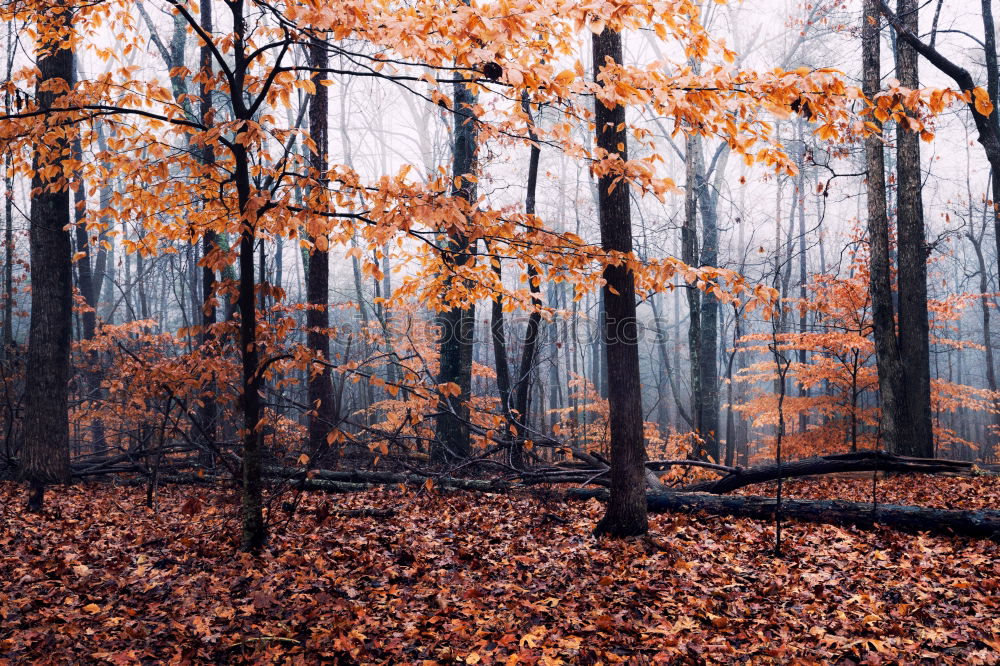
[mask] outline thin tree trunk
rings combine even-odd
[[[12,348],[14,340],[13,332],[14,318],[14,294],[13,275],[14,253],[13,218],[14,177],[13,162],[13,151],[7,150],[4,156],[5,205],[4,210],[4,252],[5,256],[4,271],[4,299],[3,340],[2,358],[6,359]],[[15,42],[13,38],[14,22],[10,20],[7,24],[7,57],[6,68],[7,80],[11,80],[15,54]],[[4,95],[5,107],[8,111],[12,108],[11,92],[7,90]]]
[[[206,347],[213,339],[211,328],[217,321],[216,294],[216,273],[213,267],[214,255],[218,250],[217,235],[213,230],[205,229],[202,239],[202,330],[201,341]],[[217,429],[217,407],[214,395],[214,386],[209,386],[202,400],[200,411],[201,433],[210,449],[215,444]],[[201,86],[199,111],[202,122],[208,124],[213,112],[211,88],[204,81]],[[211,35],[213,30],[212,0],[200,0],[200,22],[204,33]],[[213,71],[212,52],[208,44],[202,44],[200,51],[200,66],[203,78]],[[215,153],[211,143],[205,142],[200,153],[202,161],[209,169],[215,162]],[[201,457],[205,466],[212,466],[212,456],[206,455]]]
[[[700,437],[705,438],[703,419],[704,415],[704,396],[701,384],[701,311],[702,301],[700,292],[690,286],[684,289],[689,307],[688,341],[691,383],[691,408],[692,428]],[[700,152],[700,138],[694,134],[687,137],[685,156],[686,189],[685,194],[685,214],[681,231],[682,253],[681,260],[690,266],[697,267],[699,263],[699,255],[697,225],[698,156]],[[703,459],[708,451],[702,450],[693,452],[695,458]]]
[[[719,300],[713,295],[693,288],[690,292],[701,299],[699,330],[700,335],[698,355],[699,386],[701,393],[701,414],[699,418],[701,434],[704,439],[705,458],[718,462],[720,458],[719,433],[719,417],[720,407],[718,353],[719,323]],[[695,180],[701,213],[702,231],[700,247],[700,266],[716,266],[719,262],[719,238],[717,204],[717,188],[714,192],[708,185],[701,140],[695,149]],[[716,160],[716,187],[721,186],[725,168],[725,159],[721,163]]]

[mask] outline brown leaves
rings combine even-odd
[[[777,562],[767,554],[772,528],[752,521],[680,516],[653,517],[658,548],[643,541],[596,541],[589,532],[602,507],[595,502],[569,505],[523,497],[378,491],[346,496],[305,496],[296,515],[258,560],[237,554],[222,537],[233,512],[226,493],[205,492],[200,513],[183,513],[190,490],[164,487],[159,515],[141,509],[142,491],[97,486],[62,489],[49,494],[54,514],[40,520],[20,513],[21,487],[0,484],[0,502],[8,525],[0,551],[0,653],[17,663],[38,661],[118,663],[185,661],[189,663],[509,663],[774,663],[887,663],[921,658],[940,663],[996,663],[1000,546],[992,543],[798,525],[788,527],[791,557]],[[922,480],[939,500],[969,496],[996,502],[996,479]],[[789,483],[793,493],[865,492],[862,483]],[[885,483],[886,499],[920,497],[917,483]],[[391,507],[398,512],[391,521],[371,514],[370,507]],[[540,520],[545,511],[565,522]]]

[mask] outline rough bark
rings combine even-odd
[[[623,264],[605,266],[603,293],[606,319],[603,331],[608,372],[611,456],[611,491],[606,513],[595,529],[595,533],[618,537],[642,534],[648,530],[645,495],[645,454],[637,331],[634,275],[628,265]],[[614,183],[614,173],[600,176],[598,183],[599,213],[602,247],[607,252],[632,253],[632,234],[628,183]],[[599,151],[627,160],[626,108],[618,104],[607,105],[598,97],[595,101],[595,121],[596,143]],[[592,37],[595,80],[604,85],[600,72],[606,62],[621,63],[623,58],[621,35],[609,28]]]
[[[69,184],[61,173],[51,182],[39,173],[41,167],[52,164],[58,165],[70,155],[70,145],[57,115],[44,115],[48,131],[34,154],[30,219],[31,313],[25,386],[24,447],[21,473],[29,485],[29,510],[41,511],[45,484],[67,482],[70,477],[69,454],[68,383],[70,375],[70,349],[72,330],[72,284],[71,241],[68,229],[71,221]],[[46,111],[58,106],[59,92],[47,88],[57,79],[73,85],[73,52],[60,43],[40,44],[41,54],[38,61],[40,75],[36,95],[40,110]],[[53,15],[42,18],[57,24],[70,21],[69,10],[52,9]]]
[[[720,398],[719,393],[718,344],[719,332],[719,300],[712,294],[693,289],[690,291],[701,300],[699,330],[700,335],[698,357],[699,385],[701,396],[700,434],[704,439],[705,459],[720,460],[719,429]],[[718,189],[709,186],[701,142],[699,141],[696,149],[694,174],[701,217],[700,266],[717,266],[719,262],[719,237],[717,203]],[[716,186],[721,185],[721,178],[724,174],[724,159],[721,166],[717,159],[713,159],[716,170]]]
[[[216,283],[216,273],[211,264],[212,254],[218,250],[217,237],[215,231],[205,230],[202,240],[202,340],[203,346],[213,341],[211,327],[217,321],[217,311],[215,295]],[[203,399],[200,411],[201,428],[206,445],[214,446],[216,435],[217,407],[211,386]],[[201,84],[199,114],[203,123],[208,125],[213,114],[212,93],[206,81]],[[213,34],[212,0],[200,0],[200,24],[205,34]],[[212,52],[208,44],[202,44],[200,51],[200,68],[204,76],[213,71]],[[207,168],[215,163],[215,153],[212,145],[207,142],[202,146],[201,159]],[[205,455],[202,461],[207,465],[212,464],[211,456]]]
[[[330,357],[328,330],[330,325],[328,308],[329,290],[329,252],[316,246],[311,253],[308,264],[307,291],[307,344],[310,350],[317,358],[326,361]],[[308,383],[308,398],[311,411],[308,427],[309,444],[312,451],[321,451],[327,447],[327,435],[334,426],[336,409],[334,404],[331,371],[327,365],[322,365],[310,372]],[[325,205],[329,147],[328,117],[329,97],[328,88],[320,82],[327,75],[316,73],[312,78],[316,91],[310,102],[309,113],[309,132],[317,148],[310,155],[310,166],[317,180],[317,188],[323,192],[313,199]],[[328,56],[325,45],[317,38],[310,43],[310,66],[319,69],[328,68]]]
[[[927,246],[925,237],[921,174],[920,136],[902,124],[897,124],[897,180],[898,326],[898,343],[906,390],[903,394],[913,431],[912,438],[903,438],[896,442],[895,453],[928,457],[934,454],[930,393],[929,323],[927,299]],[[914,89],[919,88],[918,53],[904,40],[897,40],[896,73],[901,85]],[[906,28],[914,34],[918,33],[918,0],[898,0],[897,12]]]
[[[252,183],[250,173],[251,165],[245,137],[246,126],[241,123],[231,149],[233,156],[233,180],[235,185],[240,223],[238,296],[239,328],[242,380],[240,403],[242,414],[242,440],[243,445],[241,511],[242,521],[241,547],[246,551],[257,552],[264,545],[267,536],[263,513],[261,473],[263,438],[260,422],[262,406],[260,366],[260,354],[256,337],[257,317],[255,292],[256,284],[254,254],[256,239],[256,229],[250,204]],[[229,3],[234,29],[234,79],[239,85],[231,91],[230,98],[235,118],[239,121],[250,121],[253,115],[245,101],[245,91],[242,87],[249,66],[245,50],[247,29],[242,0]]]
[[[885,166],[884,148],[881,136],[873,135],[865,139],[865,149],[867,176],[867,222],[870,253],[870,276],[869,287],[872,303],[872,324],[876,353],[882,419],[880,431],[888,449],[897,450],[900,442],[913,437],[903,395],[903,371],[897,342],[890,261],[889,234],[886,199]],[[862,24],[863,87],[866,96],[871,100],[880,89],[880,44],[877,0],[866,0]],[[873,115],[870,122],[881,124]]]
[[[475,307],[471,305],[454,305],[441,313],[438,319],[440,328],[439,347],[439,384],[455,384],[459,389],[459,395],[442,397],[436,424],[436,436],[431,458],[439,462],[450,462],[467,458],[471,451],[470,434],[467,423],[469,414],[468,400],[471,394],[471,371],[474,343]],[[478,121],[473,110],[477,102],[476,94],[463,82],[455,82],[453,92],[453,179],[457,184],[452,194],[463,202],[470,217],[478,195],[476,182],[466,177],[477,173]],[[444,261],[451,267],[463,266],[475,260],[475,248],[463,230],[455,230],[448,235]],[[449,280],[459,279],[452,274]]]
[[[685,153],[685,213],[681,233],[681,260],[690,266],[697,266],[699,262],[699,244],[697,228],[698,180],[697,175],[701,145],[699,137],[692,135],[687,138]],[[702,376],[700,359],[701,353],[701,295],[696,289],[689,287],[684,290],[687,298],[689,313],[688,342],[691,384],[691,407],[692,429],[704,438],[704,396],[701,383]],[[694,454],[700,458],[705,454],[699,451]]]
[[[969,94],[967,105],[977,129],[977,138],[991,167],[991,185],[995,200],[1000,189],[1000,123],[997,109],[987,115],[978,111],[972,92],[976,85],[969,71],[946,57],[931,44],[924,43],[915,32],[905,23],[903,18],[892,11],[884,0],[869,0],[874,2],[889,21],[899,39],[925,58],[940,71],[954,80],[960,90]],[[987,46],[984,57],[986,63],[990,98],[995,108],[998,104],[996,87],[1000,87],[995,44],[995,29],[992,12],[988,6],[990,0],[982,0],[984,28]],[[994,233],[998,256],[1000,256],[1000,208],[994,201]]]

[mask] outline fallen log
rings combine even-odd
[[[352,485],[362,486],[369,488],[378,485],[401,484],[415,486],[427,484],[434,486],[481,492],[506,492],[512,489],[512,484],[501,479],[491,479],[485,480],[450,477],[425,476],[416,474],[357,470],[345,471],[335,471],[295,467],[265,466],[263,471],[265,477],[304,480],[309,483],[319,481],[335,484],[349,484],[341,487],[348,488]],[[321,489],[315,482],[314,487]],[[333,485],[328,488],[338,487]]]
[[[885,504],[872,505],[871,503],[836,500],[808,500],[782,499],[781,512],[783,517],[805,522],[850,525],[866,528],[879,525],[910,532],[925,532],[1000,539],[1000,510],[957,510]],[[719,496],[708,492],[667,492],[647,493],[648,510],[653,513],[683,512],[740,517],[762,520],[773,520],[777,504],[776,498],[759,496]],[[606,502],[608,491],[601,489],[572,489],[567,494],[570,499],[583,499],[596,498]]]
[[[940,473],[971,474],[979,473],[996,474],[995,466],[991,466],[952,460],[899,457],[880,451],[860,451],[853,453],[824,456],[784,462],[780,465],[772,464],[749,468],[737,468],[722,478],[689,485],[680,489],[686,492],[707,492],[717,494],[728,493],[750,485],[775,481],[779,478],[786,478],[854,472],[882,471],[886,472],[931,474]]]
[[[921,507],[836,500],[807,500],[783,499],[781,507],[783,517],[807,522],[849,525],[867,528],[878,525],[905,531],[980,537],[1000,540],[1000,510],[956,510]],[[773,520],[777,504],[776,498],[760,496],[726,496],[705,492],[681,492],[669,490],[647,492],[648,509],[653,513],[681,512],[740,517],[761,520]],[[291,467],[267,467],[264,475],[273,478],[284,478],[303,490],[333,493],[355,493],[386,485],[405,484],[412,487],[425,485],[429,477],[419,475],[383,472],[310,470]],[[606,502],[609,490],[602,488],[547,489],[540,491],[536,487],[497,481],[443,477],[432,479],[436,487],[491,493],[522,492],[540,497],[544,501],[561,498],[576,500],[595,498]],[[225,480],[218,477],[199,477],[195,475],[167,475],[159,480],[168,483],[189,483],[208,484]],[[126,485],[146,483],[146,479],[135,478],[118,481]]]

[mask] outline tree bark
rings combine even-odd
[[[699,245],[697,227],[698,195],[698,157],[701,153],[701,139],[693,134],[687,137],[685,153],[685,213],[681,231],[682,259],[688,266],[699,266]],[[702,378],[701,367],[701,309],[702,303],[701,294],[689,285],[684,290],[688,302],[689,312],[688,342],[691,384],[691,408],[692,428],[700,437],[705,438],[703,418],[705,411],[704,406],[705,400],[701,382]],[[694,456],[700,459],[705,457],[706,451],[693,451]]]
[[[216,294],[216,272],[212,266],[213,254],[218,251],[217,235],[212,229],[205,229],[202,239],[202,332],[201,341],[203,346],[208,345],[213,339],[211,328],[217,321]],[[217,428],[217,407],[214,395],[214,387],[210,386],[203,399],[200,411],[201,429],[206,444],[211,448],[215,443]],[[199,114],[203,123],[210,125],[210,119],[213,115],[212,92],[206,81],[201,84]],[[200,0],[200,24],[205,34],[212,35],[213,28],[212,0]],[[200,49],[200,65],[202,76],[206,77],[213,72],[212,52],[209,45],[203,43]],[[201,159],[206,168],[215,164],[215,153],[212,144],[205,141],[201,151]],[[203,462],[207,467],[212,464],[212,456],[202,455]]]
[[[529,313],[522,349],[522,354],[516,374],[512,379],[507,351],[502,297],[497,295],[492,304],[491,328],[492,329],[498,388],[504,415],[508,423],[508,431],[512,437],[510,452],[511,465],[517,469],[524,468],[524,442],[527,436],[528,412],[528,400],[531,384],[530,379],[536,358],[541,319],[539,294],[540,288],[537,270],[532,264],[527,268],[529,288],[534,309]],[[540,154],[528,99],[525,95],[522,99],[522,108],[529,124],[528,135],[530,146],[525,205],[525,214],[534,215],[536,208],[536,193]],[[500,257],[491,258],[498,280],[502,278]]]
[[[861,451],[852,453],[825,456],[782,462],[781,466],[774,464],[742,469],[738,468],[722,478],[691,485],[683,489],[689,491],[700,491],[723,494],[754,484],[770,482],[778,479],[839,473],[876,471],[907,473],[973,473],[974,465],[966,462],[923,458],[912,458],[895,456],[875,451]]]
[[[329,292],[329,252],[314,246],[308,264],[307,291],[307,344],[314,357],[326,362],[330,357],[328,330],[330,325],[328,308]],[[314,204],[325,209],[329,147],[328,117],[329,97],[328,88],[320,82],[327,76],[316,72],[311,78],[316,90],[310,102],[309,115],[310,135],[317,148],[310,156],[310,166],[316,179],[319,196],[312,196]],[[324,450],[327,446],[327,435],[334,426],[336,418],[330,367],[321,365],[309,372],[308,387],[308,401],[312,411],[309,418],[308,432],[310,449],[315,452]],[[328,67],[328,56],[325,44],[315,37],[310,44],[310,66],[321,70]]]
[[[432,457],[436,462],[451,462],[467,458],[471,452],[470,432],[468,426],[469,410],[468,401],[471,396],[471,374],[475,324],[475,306],[454,305],[440,314],[439,361],[438,383],[457,385],[460,394],[441,397]],[[454,137],[453,158],[453,195],[464,203],[469,222],[478,197],[476,182],[467,177],[476,175],[477,165],[478,120],[475,115],[476,95],[463,81],[457,81],[453,89],[453,133]],[[464,266],[475,261],[475,243],[470,241],[465,230],[450,232],[446,241],[447,247],[444,253],[446,269]],[[448,282],[459,278],[451,273]]]
[[[263,516],[261,469],[263,450],[263,434],[260,426],[262,406],[260,366],[260,352],[257,343],[256,283],[254,253],[256,237],[255,211],[251,210],[251,165],[245,135],[247,131],[245,123],[252,119],[252,114],[245,101],[245,91],[241,88],[245,80],[249,64],[246,57],[246,25],[243,0],[229,3],[235,38],[233,76],[238,85],[229,95],[238,129],[231,150],[233,157],[233,179],[236,189],[240,229],[238,298],[240,352],[242,371],[241,407],[243,448],[241,509],[242,523],[241,547],[244,551],[258,552],[266,542],[267,532]]]
[[[1000,537],[1000,511],[988,510],[969,511],[883,504],[875,506],[870,503],[835,500],[800,500],[783,498],[780,509],[783,517],[814,523],[848,525],[866,528],[879,525],[910,532],[929,532],[996,539]],[[776,498],[757,496],[732,496],[722,497],[701,493],[654,492],[647,495],[649,513],[678,512],[740,517],[762,520],[772,520],[777,508]],[[568,495],[570,499],[608,498],[607,490],[569,490]]]
[[[603,331],[608,372],[611,455],[611,492],[605,515],[595,528],[595,534],[619,537],[643,534],[648,530],[647,510],[645,498],[645,454],[637,331],[634,274],[628,265],[623,262],[605,266],[603,292],[606,318]],[[632,235],[628,182],[614,183],[616,173],[601,175],[598,186],[600,230],[603,250],[632,257]],[[614,102],[606,103],[598,97],[595,101],[595,121],[596,143],[601,154],[628,159],[625,107]],[[592,38],[595,81],[606,86],[600,71],[604,64],[620,64],[623,59],[622,39],[619,33],[607,28]]]
[[[702,414],[699,418],[701,434],[704,439],[705,458],[718,462],[721,458],[719,439],[720,431],[719,420],[720,406],[718,352],[720,307],[719,300],[712,294],[695,289],[690,291],[701,299],[698,359]],[[724,174],[726,159],[717,159],[726,148],[721,146],[713,161],[715,172],[715,187],[710,187],[700,139],[696,145],[695,164],[695,179],[701,218],[700,266],[717,266],[719,262],[718,194]]]
[[[977,138],[991,167],[991,186],[995,200],[999,197],[1000,187],[1000,120],[998,116],[1000,77],[998,71],[995,41],[995,28],[989,0],[982,0],[984,29],[987,48],[984,53],[988,80],[988,93],[994,109],[988,116],[977,109],[972,92],[976,86],[970,72],[946,57],[934,48],[933,42],[929,45],[922,42],[914,30],[904,22],[904,18],[892,12],[884,0],[873,0],[892,26],[898,38],[924,57],[940,71],[954,80],[960,90],[969,95],[968,107],[977,129]],[[1000,207],[994,200],[994,233],[998,256],[1000,256]]]
[[[69,452],[68,391],[72,329],[72,276],[70,226],[70,189],[60,165],[70,156],[70,143],[58,117],[47,113],[43,116],[47,130],[36,149],[33,164],[32,191],[30,217],[31,313],[25,386],[24,448],[21,473],[29,485],[28,509],[35,512],[42,509],[45,484],[68,482],[70,477]],[[39,44],[39,77],[36,95],[40,110],[47,112],[57,106],[61,93],[49,88],[55,80],[72,87],[74,55],[64,40],[56,38]],[[60,35],[70,29],[71,15],[69,9],[52,8],[51,14],[39,18],[41,22],[51,22]],[[60,172],[53,181],[43,176],[39,170],[48,165],[58,166]]]
[[[913,431],[912,437],[896,441],[895,453],[929,458],[935,454],[931,414],[929,343],[929,318],[927,300],[927,246],[925,238],[921,174],[920,135],[901,124],[897,124],[897,176],[898,328],[898,343],[906,390],[903,394]],[[919,88],[918,53],[904,40],[897,40],[896,67],[897,77],[902,85],[914,89]],[[898,0],[897,12],[907,30],[918,34],[918,0]]]
[[[887,216],[884,148],[881,135],[873,134],[865,139],[865,149],[867,176],[867,203],[870,268],[869,288],[872,302],[872,326],[876,352],[881,410],[881,433],[889,450],[898,450],[901,442],[913,438],[903,393],[903,374],[896,332],[890,259],[888,220]],[[880,77],[880,36],[877,0],[866,0],[864,14],[862,18],[863,84],[865,95],[872,101],[881,88]],[[882,126],[873,115],[870,121]]]

